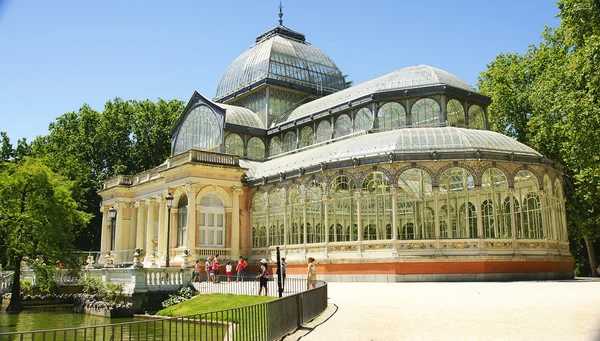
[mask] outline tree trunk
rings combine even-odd
[[[6,309],[7,312],[19,312],[24,309],[21,303],[20,288],[20,277],[21,273],[20,268],[21,262],[23,258],[21,256],[14,259],[13,270],[14,270],[12,287],[11,292],[11,297],[10,302]]]
[[[584,238],[586,246],[588,253],[589,262],[591,269],[591,275],[592,277],[596,277],[598,276],[597,267],[597,263],[594,248],[594,244],[589,234],[584,234]]]

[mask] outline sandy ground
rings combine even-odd
[[[480,340],[600,340],[600,281],[580,279],[571,281],[446,283],[328,283],[329,306],[324,313],[285,340]]]

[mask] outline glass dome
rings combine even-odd
[[[345,81],[341,71],[328,56],[316,48],[306,43],[302,34],[290,30],[283,26],[278,26],[257,38],[257,43],[234,60],[223,75],[216,91],[216,101],[226,96],[265,78],[269,78],[320,89],[330,92],[338,91],[346,88]]]
[[[447,85],[469,91],[475,92],[475,89],[457,76],[443,70],[426,65],[419,65],[402,68],[398,70],[338,92],[313,101],[303,105],[294,110],[288,117],[286,122],[292,121],[305,116],[316,113],[323,110],[352,101],[361,97],[379,92],[438,85]]]

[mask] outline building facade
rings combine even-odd
[[[370,281],[541,279],[573,277],[573,261],[569,251],[561,167],[526,145],[488,129],[487,108],[491,100],[451,73],[425,65],[406,67],[349,88],[341,71],[329,57],[305,41],[305,36],[281,24],[256,38],[256,44],[236,58],[223,75],[213,100],[195,92],[173,130],[172,155],[161,166],[140,174],[121,175],[106,181],[100,194],[103,200],[102,252],[113,251],[117,262],[128,262],[135,248],[145,249],[147,267],[153,262],[164,266],[168,252],[172,265],[180,265],[185,250],[189,250],[193,260],[219,254],[224,258],[248,257],[251,263],[264,258],[274,259],[275,247],[280,247],[291,275],[304,273],[306,257],[316,258],[322,279]],[[115,220],[107,214],[112,206],[117,210]],[[165,201],[170,193],[174,199],[169,209]]]

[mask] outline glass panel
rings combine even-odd
[[[420,169],[409,169],[401,174],[398,179],[397,202],[397,215],[398,237],[401,239],[435,239],[434,218],[435,213],[432,207],[435,207],[432,184],[430,176],[424,171]]]
[[[203,226],[207,223],[205,223],[206,219],[205,220],[206,214],[207,213],[200,213],[200,223],[198,223],[202,226]]]
[[[464,109],[461,103],[458,100],[452,99],[447,103],[447,120],[448,124],[452,126],[463,127],[465,126],[465,114]]]
[[[323,120],[318,124],[316,138],[318,143],[330,140],[331,138],[331,125],[329,121],[325,120]]]
[[[435,125],[439,124],[440,111],[440,107],[438,103],[434,100],[429,98],[425,98],[419,100],[413,104],[411,112],[413,126],[420,125]]]
[[[208,214],[207,215],[208,219],[207,224],[207,226],[214,226],[214,214],[210,213]]]
[[[378,115],[379,128],[386,129],[401,127],[406,125],[406,113],[404,107],[398,103],[392,102],[388,102],[383,105],[379,108]]]
[[[298,144],[298,148],[306,147],[312,145],[314,142],[314,135],[312,127],[308,126],[306,126],[301,129]]]
[[[339,241],[356,241],[358,236],[357,233],[357,223],[356,190],[355,185],[352,179],[342,174],[331,181],[329,193],[330,199],[328,203],[328,214],[330,227],[334,233],[334,239],[330,239],[330,242]]]
[[[476,105],[473,105],[469,107],[468,118],[469,116],[469,126],[470,128],[481,129],[485,129],[485,115],[483,110],[480,106]]]
[[[249,139],[248,143],[247,152],[248,158],[261,160],[265,158],[265,145],[263,141],[259,138],[257,137],[253,137]]]
[[[362,185],[361,211],[361,221],[363,229],[363,240],[379,240],[386,239],[386,227],[392,223],[392,199],[389,180],[386,175],[380,172],[371,172],[364,180]]]
[[[483,230],[485,238],[511,238],[511,228],[510,211],[506,211],[507,208],[510,209],[510,202],[507,206],[502,199],[509,195],[508,190],[508,181],[504,173],[500,169],[492,168],[485,171],[482,177],[481,194],[482,206],[481,210],[482,214]]]
[[[200,105],[192,110],[187,116],[178,131],[175,140],[174,154],[178,154],[193,149],[217,151],[221,145],[222,128],[221,125],[222,117],[218,115],[211,109],[204,105]]]
[[[373,115],[370,109],[365,107],[362,107],[357,113],[355,117],[355,125],[354,123],[355,128],[354,130],[355,132],[367,130],[371,129],[373,124]]]
[[[293,132],[287,132],[284,137],[283,150],[283,152],[287,152],[292,151],[296,149],[296,134]]]
[[[352,124],[351,120],[349,116],[345,114],[342,114],[337,118],[335,122],[334,135],[335,138],[340,137],[351,134],[352,132]]]
[[[515,175],[514,184],[515,189],[514,194],[515,199],[520,203],[519,212],[519,228],[517,232],[517,238],[534,239],[543,238],[542,228],[542,215],[540,201],[538,194],[539,190],[538,181],[534,174],[526,170],[521,170]]]
[[[280,139],[278,136],[273,136],[275,137],[271,138],[269,147],[270,155],[270,156],[274,156],[282,153],[282,147]]]
[[[216,245],[220,245],[224,244],[224,237],[223,239],[224,232],[222,231],[216,231],[217,235]]]
[[[225,142],[225,153],[230,154],[241,156],[245,155],[244,154],[244,144],[242,139],[239,135],[231,133],[226,137]]]
[[[457,167],[453,167],[443,172],[440,177],[439,190],[440,188],[439,203],[442,207],[440,215],[441,220],[444,221],[446,230],[441,234],[448,238],[477,238],[477,213],[475,205],[473,204],[476,200],[473,176],[465,169]],[[456,212],[456,207],[460,207]]]
[[[216,217],[217,215],[217,220],[216,227],[221,227],[225,226],[223,224],[224,217],[223,214],[217,214]]]

